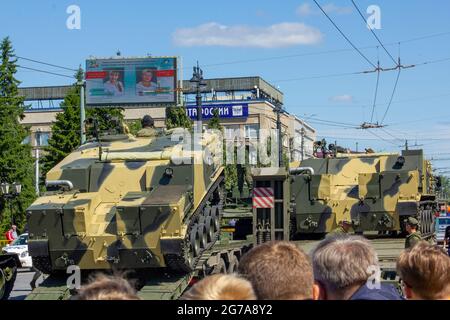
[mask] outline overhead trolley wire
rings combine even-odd
[[[368,24],[366,19],[362,13],[359,8],[356,4],[354,0],[351,0],[354,6],[361,17],[370,31],[391,59],[394,63],[396,66],[397,64],[397,62],[386,48],[379,38],[373,30]]]
[[[19,56],[16,55],[15,57],[19,59],[28,61],[36,63],[45,65],[50,66],[57,68],[59,68],[71,71],[79,71],[76,69],[70,68],[53,64],[37,60],[23,57]]]
[[[336,24],[330,17],[316,0],[313,0],[318,7],[327,18],[346,40],[361,56],[361,57],[369,63],[372,67],[376,69],[376,66],[358,49],[344,33]]]
[[[44,73],[55,75],[63,77],[72,78],[70,79],[75,79],[75,77],[73,76],[66,75],[58,73],[48,71],[39,69],[32,68],[19,65],[16,66],[19,68],[20,68],[33,71]]]

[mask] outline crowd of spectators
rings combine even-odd
[[[450,299],[450,258],[444,250],[438,246],[421,241],[401,253],[397,261],[397,273],[400,277],[399,285],[383,283],[380,278],[380,269],[377,253],[369,241],[362,236],[342,234],[337,234],[324,239],[308,254],[291,242],[281,241],[269,242],[256,246],[242,257],[236,274],[217,274],[208,276],[198,282],[185,292],[181,298],[185,300],[391,300],[413,299],[418,300]],[[86,300],[123,299],[138,299],[135,288],[122,278],[100,275],[80,289],[76,299]]]

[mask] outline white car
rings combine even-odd
[[[10,244],[5,247],[1,250],[5,253],[13,253],[17,254],[22,265],[22,267],[27,268],[31,268],[32,266],[32,259],[28,252],[28,233],[23,233],[25,234],[22,234],[15,240]]]

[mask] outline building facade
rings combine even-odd
[[[277,107],[283,104],[283,93],[258,77],[241,78],[211,79],[206,80],[207,86],[202,91],[203,109],[202,118],[206,126],[212,115],[212,110],[218,109],[221,124],[224,128],[225,138],[229,138],[238,131],[241,141],[259,142],[261,130],[277,129]],[[29,101],[35,101],[33,107],[26,111],[22,123],[30,127],[31,135],[28,140],[34,148],[45,147],[51,134],[51,126],[60,110],[59,103],[49,103],[47,108],[43,106],[43,101],[57,101],[63,99],[65,94],[70,87],[21,88],[21,93]],[[280,116],[283,138],[283,149],[292,162],[312,157],[312,146],[316,138],[316,130],[300,118],[283,111]],[[138,120],[148,113],[155,121],[155,127],[162,129],[165,125],[165,112],[167,105],[141,105],[137,106],[129,105],[123,105],[125,120]],[[196,119],[195,92],[188,81],[183,81],[183,100],[181,104],[186,107],[186,112],[192,119]]]

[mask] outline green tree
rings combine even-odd
[[[51,128],[52,134],[48,141],[48,145],[44,150],[47,152],[43,158],[43,174],[47,172],[80,145],[80,88],[75,82],[70,90],[69,90],[61,104],[62,112],[57,114],[56,119]],[[99,122],[99,131],[105,131],[110,129],[113,125],[112,118],[117,118],[123,122],[123,108],[86,108],[86,117],[96,118]],[[80,68],[74,77],[79,81],[83,79],[83,72]]]
[[[192,123],[191,119],[187,116],[186,112],[186,108],[181,106],[176,106],[174,107],[167,107],[166,110],[166,128],[169,129],[180,127],[183,128],[191,129],[192,127]]]
[[[65,96],[65,97],[62,103],[60,105],[63,111],[56,115],[56,120],[52,125],[51,130],[52,134],[48,141],[48,146],[44,149],[46,153],[42,160],[43,164],[43,172],[44,174],[66,157],[66,156],[80,145],[80,88],[75,83]],[[82,79],[83,75],[81,70],[79,70],[76,75],[76,79]]]
[[[24,118],[24,111],[26,108],[23,97],[19,96],[18,87],[20,83],[15,77],[17,62],[11,42],[7,36],[0,44],[1,65],[0,63],[0,180],[9,183],[16,182],[22,184],[22,190],[18,197],[4,201],[0,200],[0,227],[2,234],[10,227],[11,221],[18,225],[19,230],[23,230],[26,220],[25,211],[35,198],[35,192],[33,180],[33,161],[31,145],[21,143],[30,134],[29,130],[20,124],[20,120]]]
[[[223,127],[220,123],[219,111],[218,109],[214,109],[212,118],[210,119],[208,125],[208,129],[217,129],[223,131]]]

